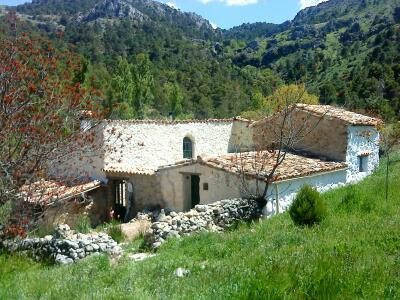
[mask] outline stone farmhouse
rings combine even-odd
[[[262,168],[266,173],[272,165],[271,161],[257,162],[257,157],[263,150],[268,149],[270,138],[265,128],[273,127],[277,118],[273,117],[255,122],[239,118],[177,121],[122,120],[109,120],[98,126],[96,137],[102,141],[104,152],[91,164],[80,162],[72,170],[78,173],[86,172],[91,179],[101,183],[90,190],[89,194],[103,211],[102,218],[107,219],[107,210],[113,209],[125,221],[134,217],[136,213],[144,209],[166,208],[177,211],[186,211],[198,204],[208,204],[219,200],[246,196],[246,192],[256,189],[263,176],[254,172],[254,163],[262,164]],[[379,134],[378,127],[380,120],[330,106],[316,105],[298,105],[293,114],[293,120],[300,125],[306,121],[319,125],[304,138],[298,141],[277,170],[267,196],[269,201],[264,214],[272,214],[287,209],[298,190],[305,184],[310,184],[323,191],[362,179],[373,171],[379,163]],[[118,139],[113,138],[114,132],[118,132]]]

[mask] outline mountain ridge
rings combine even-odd
[[[164,116],[168,114],[170,100],[166,90],[170,84],[176,85],[183,100],[183,113],[199,118],[233,116],[245,111],[257,109],[260,97],[266,98],[279,84],[304,83],[308,91],[319,96],[322,103],[332,103],[356,110],[370,110],[389,117],[400,116],[400,0],[330,0],[298,12],[294,19],[280,24],[260,22],[243,24],[227,30],[214,30],[209,22],[196,14],[182,12],[166,5],[152,0],[72,0],[68,1],[34,0],[31,5],[16,6],[17,11],[32,16],[32,20],[40,20],[41,31],[53,38],[61,26],[64,31],[63,40],[89,61],[96,74],[104,77],[113,76],[118,57],[123,57],[132,63],[136,55],[143,54],[149,57],[155,79],[152,108]],[[43,15],[57,11],[56,27],[42,19]],[[65,8],[65,3],[73,3]]]

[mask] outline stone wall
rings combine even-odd
[[[11,252],[17,252],[26,251],[33,255],[34,258],[38,259],[51,260],[57,263],[64,264],[68,264],[91,255],[98,253],[107,253],[113,256],[117,256],[121,255],[122,251],[121,247],[109,236],[105,233],[99,233],[95,232],[88,234],[75,233],[68,225],[59,225],[56,230],[54,235],[50,235],[43,238],[28,238],[20,240],[8,240],[0,241],[0,250]]]
[[[200,204],[210,204],[218,200],[224,199],[248,197],[250,195],[257,194],[257,180],[249,178],[244,180],[238,175],[230,173],[197,163],[191,165],[172,168],[159,171],[160,185],[165,202],[167,207],[177,211],[186,211],[190,209],[190,193],[185,195],[185,177],[190,177],[190,174],[198,174],[200,178]],[[277,209],[276,204],[276,187],[278,187],[279,210],[282,211],[286,210],[300,188],[305,184],[309,184],[315,187],[321,192],[344,185],[346,182],[346,170],[344,169],[326,173],[321,173],[303,177],[278,182],[271,184],[268,197],[270,201],[264,212],[265,215],[273,215]],[[264,183],[259,181],[259,188],[261,192],[264,188]],[[204,189],[204,184],[207,184],[207,190]]]
[[[157,172],[157,176],[159,179],[162,197],[169,208],[171,208],[177,211],[186,211],[192,208],[191,205],[190,180],[191,174],[199,175],[200,179],[199,187],[200,197],[200,204],[210,204],[218,200],[233,198],[237,198],[245,196],[241,190],[240,178],[236,175],[202,165],[196,162],[195,164],[173,168],[163,169]]]
[[[52,162],[50,170],[53,175],[65,178],[65,177],[88,176],[106,182],[108,177],[102,170],[111,166],[116,169],[127,170],[136,170],[142,168],[146,170],[154,170],[163,165],[172,164],[183,159],[183,138],[188,137],[193,141],[193,157],[200,155],[219,155],[237,151],[241,149],[248,149],[252,147],[252,133],[248,121],[227,119],[225,120],[196,121],[190,122],[132,121],[105,121],[89,131],[94,137],[94,143],[87,142],[87,146],[82,148],[78,147],[68,155],[63,157],[56,163]]]
[[[74,228],[79,218],[85,217],[89,218],[92,226],[95,227],[105,222],[109,221],[109,213],[113,206],[109,193],[109,188],[102,186],[94,190],[86,193],[83,199],[81,195],[73,198],[74,199],[60,201],[53,203],[45,208],[41,219],[40,224],[46,228],[52,228],[61,224],[66,224]]]
[[[249,221],[260,217],[260,211],[256,202],[245,199],[231,199],[218,201],[208,205],[198,205],[193,209],[185,213],[181,213],[172,212],[168,215],[162,212],[157,221],[152,224],[145,236],[146,241],[151,247],[156,248],[160,247],[168,238],[178,238],[202,231],[212,231],[216,232],[224,230],[230,227],[238,221]]]
[[[245,122],[235,121],[233,124],[232,131],[232,135],[231,137],[229,153],[242,152],[253,151],[254,149],[253,134],[253,127],[250,126],[251,123]]]
[[[379,164],[379,144],[380,138],[379,133],[375,127],[371,126],[348,126],[348,132],[349,140],[346,155],[346,162],[349,166],[347,174],[347,182],[356,182],[364,178],[368,175],[372,173]],[[368,162],[367,169],[363,172],[359,172],[359,155],[364,155],[368,157]]]
[[[269,201],[263,211],[264,216],[270,216],[280,212],[286,211],[290,206],[296,195],[303,185],[307,184],[312,186],[320,192],[325,192],[331,189],[337,188],[345,185],[347,177],[347,169],[324,173],[322,173],[300,178],[279,182],[271,184],[267,198]],[[275,200],[278,199],[278,202]]]
[[[234,131],[239,131],[244,132],[247,127],[247,122],[226,120],[217,122],[209,121],[200,122],[168,123],[146,122],[112,121],[107,124],[105,132],[105,139],[112,141],[112,138],[108,136],[110,131],[114,131],[121,135],[120,139],[113,141],[112,146],[118,148],[118,152],[107,152],[105,156],[105,167],[110,166],[118,168],[119,166],[123,169],[133,169],[141,166],[147,169],[157,169],[159,166],[171,164],[183,160],[183,138],[188,137],[193,141],[193,157],[206,154],[215,156],[235,151],[238,147],[235,144],[240,134]],[[234,125],[236,123],[243,123],[244,126]]]
[[[60,178],[63,180],[74,180],[78,178],[88,177],[104,181],[105,177],[103,170],[104,166],[104,158],[106,150],[110,151],[116,148],[112,148],[106,149],[104,146],[105,142],[104,131],[106,127],[104,123],[100,123],[89,130],[80,145],[75,144],[70,146],[70,152],[61,154],[57,161],[53,160],[49,161],[49,171],[50,175],[56,178]],[[108,143],[110,144],[116,139],[115,135]]]
[[[296,139],[297,141],[294,146],[296,150],[307,152],[319,157],[323,157],[334,160],[341,161],[345,161],[346,157],[347,139],[347,126],[345,122],[334,118],[316,116],[304,111],[296,110],[291,115],[290,120],[285,124],[295,130],[299,130],[303,126],[307,129],[303,131],[308,133]],[[279,126],[283,123],[280,117],[264,119],[254,124],[254,134],[253,139],[257,149],[265,149],[270,146],[272,142],[276,140],[278,136],[273,133],[279,131]]]

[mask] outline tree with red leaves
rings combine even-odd
[[[51,43],[42,38],[34,38],[26,34],[16,33],[15,26],[17,21],[15,14],[10,13],[8,18],[11,25],[11,33],[0,34],[0,184],[0,206],[8,201],[16,202],[18,198],[20,187],[48,177],[51,166],[61,160],[63,155],[70,155],[72,147],[75,151],[80,147],[89,147],[94,141],[93,136],[86,131],[82,132],[80,128],[82,113],[90,111],[92,120],[101,119],[100,107],[94,100],[99,94],[95,91],[82,87],[79,77],[81,66],[81,58],[66,51],[58,51],[52,47]],[[97,122],[92,122],[90,126],[95,126]]]

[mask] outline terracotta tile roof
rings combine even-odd
[[[82,193],[90,191],[95,189],[101,186],[101,182],[97,180],[90,180],[78,181],[71,183],[60,182],[53,180],[43,180],[30,184],[24,185],[20,190],[20,195],[25,198],[26,201],[39,204],[46,205],[50,204],[56,201],[69,199],[79,195]]]
[[[199,158],[195,159],[187,159],[180,161],[177,162],[172,164],[166,165],[165,165],[158,167],[157,171],[161,170],[168,169],[176,168],[193,164],[197,162]]]
[[[139,124],[150,124],[171,125],[181,124],[198,123],[230,123],[236,121],[248,123],[254,122],[240,117],[234,117],[236,118],[216,119],[208,119],[200,120],[196,119],[190,120],[172,120],[174,121],[168,120],[106,120],[107,122],[112,123],[118,123]]]
[[[346,110],[342,108],[335,107],[328,105],[316,105],[302,104],[298,104],[297,107],[302,110],[321,116],[329,117],[338,119],[343,121],[351,125],[358,125],[377,126],[381,124],[382,120],[364,115],[356,113]]]
[[[106,173],[123,174],[127,174],[146,175],[154,175],[156,170],[156,169],[140,167],[136,167],[128,166],[120,164],[121,165],[115,165],[106,167],[102,170]]]
[[[197,160],[198,163],[225,171],[230,173],[239,174],[245,174],[250,177],[264,179],[272,169],[276,156],[276,152],[261,151],[263,152],[249,152],[238,154],[230,154],[222,156],[210,158],[203,158],[199,157]],[[279,181],[308,176],[314,174],[328,172],[347,168],[347,164],[342,162],[325,161],[320,159],[313,158],[287,153],[284,161],[277,169],[274,176],[273,181]]]

